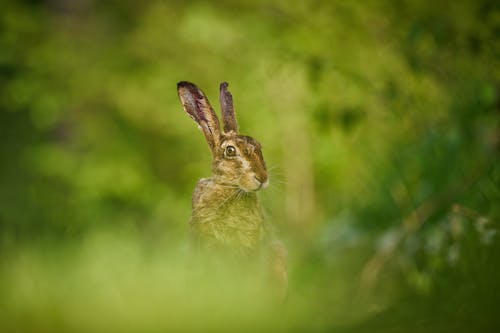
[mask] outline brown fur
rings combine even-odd
[[[264,227],[263,213],[256,192],[268,184],[268,174],[259,142],[253,138],[239,134],[233,103],[232,96],[227,89],[228,84],[224,82],[220,87],[220,99],[224,132],[220,130],[219,120],[204,93],[194,84],[184,81],[178,83],[178,93],[184,109],[198,124],[205,136],[213,155],[212,170],[212,177],[199,181],[194,192],[192,202],[191,230],[195,240],[205,249],[217,248],[249,255],[259,253]],[[272,243],[268,257],[271,261],[270,271],[274,281],[278,281],[280,294],[285,295],[287,290],[286,249],[281,243]]]
[[[225,132],[221,132],[219,122],[212,107],[202,91],[192,83],[181,81],[178,85],[179,96],[184,109],[198,124],[204,133],[213,155],[212,172],[212,178],[200,180],[193,195],[193,211],[190,223],[193,234],[198,241],[208,247],[222,246],[226,245],[245,253],[257,251],[262,236],[263,222],[263,215],[261,207],[255,192],[268,184],[268,176],[266,167],[259,142],[248,136],[241,135],[237,133],[238,128],[231,94],[227,89],[227,83],[221,83],[220,98]],[[228,146],[234,147],[235,156],[229,156],[226,151]]]

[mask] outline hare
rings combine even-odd
[[[219,120],[204,93],[195,85],[189,82],[183,81],[177,84],[179,97],[184,110],[194,119],[204,134],[212,153],[212,177],[199,180],[192,197],[192,215],[190,221],[191,230],[196,242],[204,248],[228,248],[246,256],[258,255],[264,238],[264,221],[263,212],[257,196],[257,191],[268,186],[269,182],[268,174],[262,152],[260,143],[252,137],[239,134],[232,96],[228,89],[228,83],[224,82],[220,84],[220,101],[222,112],[223,131],[221,130]],[[269,266],[270,278],[281,298],[286,297],[288,286],[287,261],[287,250],[279,241],[266,244],[268,250],[266,255]]]
[[[202,130],[213,155],[212,170],[212,177],[203,179],[198,182],[192,198],[192,213],[190,224],[192,232],[198,242],[209,247],[228,246],[246,254],[258,251],[260,241],[263,234],[263,213],[256,192],[261,189],[267,187],[269,180],[265,162],[262,153],[260,143],[251,137],[239,134],[238,127],[231,94],[227,89],[228,85],[225,81],[220,86],[220,100],[222,111],[223,132],[220,126],[219,121],[212,107],[202,91],[195,85],[189,82],[183,81],[177,85],[179,95],[183,108]]]

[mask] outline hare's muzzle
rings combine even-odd
[[[268,180],[267,176],[263,177],[254,176],[254,178],[257,182],[258,183],[258,187],[257,190],[261,189],[262,188],[266,188],[269,184],[269,178]]]

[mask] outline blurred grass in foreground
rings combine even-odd
[[[245,265],[235,270],[221,266],[207,270],[206,260],[196,260],[186,255],[186,251],[168,246],[154,249],[145,248],[141,242],[129,234],[117,235],[107,232],[91,235],[79,245],[65,247],[62,253],[60,247],[39,246],[14,253],[3,267],[2,282],[2,329],[13,332],[34,331],[53,331],[66,330],[86,332],[106,332],[110,330],[124,332],[177,330],[181,329],[218,331],[243,328],[247,331],[272,324],[280,326],[279,321],[272,320],[274,310],[270,295],[259,289],[258,278],[250,268],[245,273]]]
[[[261,263],[246,264],[242,262],[225,265],[219,260],[202,256],[193,256],[185,246],[165,245],[152,248],[129,233],[100,232],[88,236],[80,244],[64,247],[63,253],[60,246],[39,245],[12,253],[2,266],[1,294],[3,299],[0,303],[2,328],[11,332],[36,331],[67,331],[95,332],[120,331],[126,332],[178,330],[213,331],[286,331],[290,329],[318,329],[330,324],[323,317],[325,310],[334,318],[346,314],[347,301],[341,308],[324,309],[325,304],[314,302],[322,291],[320,286],[301,284],[294,287],[287,301],[283,302],[269,286]],[[336,276],[329,280],[327,294],[345,294],[341,289],[347,285]],[[338,320],[345,325],[366,315],[363,310]],[[313,272],[302,271],[302,279],[326,282],[322,276],[312,276]],[[309,323],[312,318],[318,322]]]
[[[137,237],[137,232],[110,230],[96,231],[71,244],[36,243],[4,254],[0,269],[0,328],[10,332],[49,332],[66,331],[85,332],[238,331],[252,332],[257,330],[270,332],[293,331],[384,332],[388,331],[423,332],[427,331],[446,332],[479,329],[490,331],[499,325],[495,313],[499,294],[497,260],[500,250],[499,244],[483,243],[474,239],[482,235],[465,224],[469,236],[464,235],[456,246],[463,254],[449,262],[435,262],[445,254],[431,256],[433,271],[422,273],[400,254],[387,261],[374,287],[364,287],[360,275],[373,251],[361,238],[355,243],[338,240],[333,249],[322,241],[311,247],[288,242],[290,253],[290,287],[287,299],[283,303],[268,282],[263,264],[239,262],[225,265],[219,260],[202,255],[194,256],[184,241],[169,242],[165,239],[153,244]],[[405,290],[405,279],[416,288]],[[343,238],[348,230],[338,229],[337,233]],[[401,268],[408,272],[402,281]],[[411,246],[411,239],[404,247]],[[429,279],[436,279],[431,285]]]

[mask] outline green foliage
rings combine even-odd
[[[241,326],[271,330],[424,331],[490,330],[499,323],[494,312],[500,300],[498,277],[500,198],[500,97],[500,7],[492,1],[377,1],[366,3],[338,1],[106,1],[81,0],[77,1],[3,1],[0,14],[0,326],[13,331],[46,330],[117,331],[150,331],[168,329],[232,330]],[[192,191],[198,179],[210,174],[210,153],[196,125],[183,113],[176,92],[176,82],[188,79],[201,87],[218,110],[218,84],[229,81],[242,132],[260,140],[271,175],[271,187],[260,194],[269,219],[290,249],[290,296],[284,312],[273,313],[275,305],[267,297],[247,297],[255,286],[247,279],[236,293],[236,283],[228,277],[226,295],[221,298],[210,279],[203,282],[197,298],[183,280],[192,268],[184,262]],[[232,306],[241,294],[246,301],[239,310]],[[206,314],[206,307],[216,309],[214,317]],[[232,318],[225,326],[219,318]]]

